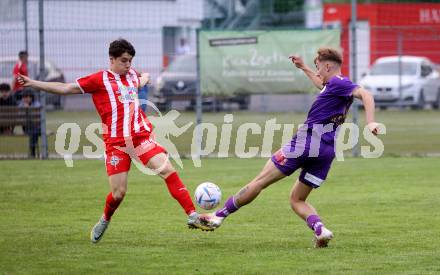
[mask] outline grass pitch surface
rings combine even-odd
[[[383,158],[379,159],[347,159],[343,162],[335,162],[326,183],[311,194],[310,201],[318,210],[325,223],[336,234],[328,249],[312,249],[312,234],[303,221],[293,214],[288,203],[289,192],[298,172],[266,189],[255,201],[228,218],[216,232],[193,231],[186,228],[186,217],[176,202],[170,197],[164,184],[158,177],[142,175],[133,165],[129,177],[129,189],[125,199],[116,213],[102,241],[94,246],[89,240],[89,231],[102,213],[105,196],[108,192],[107,179],[102,161],[83,160],[74,162],[74,168],[66,168],[63,161],[1,161],[0,224],[0,259],[1,273],[8,274],[22,273],[41,274],[59,273],[168,274],[340,274],[352,273],[373,274],[440,274],[440,248],[439,232],[440,158]],[[264,159],[203,159],[201,168],[195,168],[189,160],[184,161],[184,168],[179,172],[191,193],[201,181],[214,181],[223,190],[223,201],[255,176],[264,164]]]

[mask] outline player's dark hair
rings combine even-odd
[[[317,54],[314,61],[316,64],[316,61],[322,62],[325,61],[331,61],[337,63],[338,65],[342,65],[342,61],[343,61],[341,52],[338,50],[334,48],[327,47],[323,47],[318,49]]]
[[[32,89],[27,88],[25,89],[24,89],[22,93],[21,98],[27,97],[31,97],[33,102],[34,98],[34,91],[33,93]]]
[[[125,52],[129,54],[133,57],[135,56],[135,50],[132,44],[126,40],[121,38],[120,38],[110,43],[109,50],[109,56],[116,58],[122,56]]]
[[[1,83],[0,86],[0,91],[10,91],[11,89],[10,85],[7,83]]]
[[[21,58],[25,56],[28,56],[28,52],[26,51],[21,51],[18,53],[18,57]]]

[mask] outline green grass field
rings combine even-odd
[[[165,186],[158,177],[146,176],[132,169],[129,179],[129,189],[125,200],[115,215],[111,225],[101,243],[94,245],[89,242],[89,230],[101,214],[105,196],[108,191],[103,162],[83,160],[74,162],[74,168],[66,168],[63,161],[1,161],[0,226],[0,272],[4,274],[28,273],[33,274],[70,273],[74,274],[95,273],[126,274],[142,273],[153,274],[313,274],[440,274],[440,249],[439,230],[440,158],[382,158],[378,159],[349,159],[344,162],[335,162],[329,178],[323,187],[312,193],[310,200],[317,208],[327,225],[336,235],[328,249],[312,249],[312,233],[290,209],[288,202],[289,191],[297,174],[278,183],[265,190],[258,199],[232,216],[215,232],[190,231],[185,227],[186,217],[178,205],[168,194]],[[188,159],[180,173],[192,193],[198,183],[209,180],[217,183],[222,189],[225,198],[233,194],[256,174],[265,162],[261,159],[204,159],[201,168],[194,168]]]

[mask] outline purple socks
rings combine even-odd
[[[234,199],[234,197],[232,196],[228,198],[228,199],[225,203],[223,208],[217,211],[216,211],[215,215],[219,217],[223,217],[224,218],[238,210],[240,208],[235,204]]]
[[[324,224],[321,221],[320,217],[317,215],[311,215],[305,220],[307,221],[307,225],[314,231],[317,236],[318,236],[321,234],[321,230]]]

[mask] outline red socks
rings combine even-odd
[[[111,192],[107,195],[106,200],[106,202],[104,210],[104,216],[105,220],[110,221],[111,218],[114,212],[115,212],[122,200],[115,200],[113,197]]]
[[[177,173],[178,172],[174,172],[165,179],[169,192],[172,196],[172,197],[178,201],[181,206],[185,211],[187,215],[195,211],[195,208],[192,200],[185,186],[180,179]]]
[[[180,179],[176,171],[169,176],[165,179],[169,192],[174,199],[176,199],[188,215],[196,210],[192,200],[185,186]],[[116,210],[120,204],[122,200],[115,200],[111,192],[106,196],[106,202],[104,210],[104,216],[105,220],[109,221]]]

